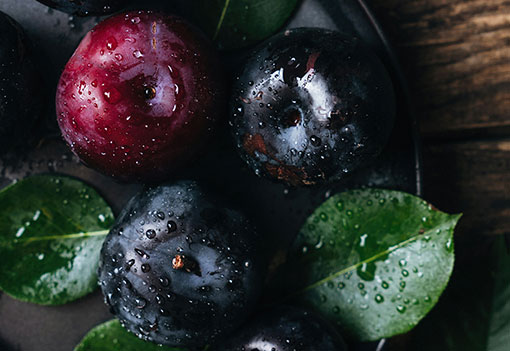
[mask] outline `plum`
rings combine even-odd
[[[31,51],[25,35],[20,25],[10,17],[0,11],[0,154],[4,154],[25,142],[35,121],[41,112],[43,96],[44,96],[40,85],[41,81],[38,72],[31,55]]]
[[[347,350],[346,346],[342,338],[332,327],[319,317],[308,311],[288,306],[279,306],[256,316],[250,323],[234,333],[231,338],[216,345],[212,351],[315,351],[343,351]]]
[[[257,174],[293,185],[310,185],[341,180],[358,168],[368,165],[381,152],[389,137],[395,117],[395,98],[391,79],[381,61],[359,39],[347,37],[337,32],[314,28],[301,28],[287,31],[273,37],[254,51],[235,83],[231,100],[230,125],[240,155]]]
[[[172,175],[193,159],[212,135],[219,117],[225,113],[225,96],[220,64],[216,54],[209,41],[191,25],[178,17],[147,11],[138,11],[116,15],[100,23],[87,34],[67,64],[59,82],[56,99],[58,122],[65,139],[75,154],[88,166],[120,180],[151,182],[160,181]]]
[[[143,339],[170,346],[203,346],[223,335],[230,332],[246,319],[253,308],[261,291],[265,263],[260,258],[257,233],[253,226],[243,214],[206,192],[194,181],[181,181],[149,188],[135,196],[125,207],[107,237],[102,248],[99,272],[100,285],[108,305],[126,328]]]

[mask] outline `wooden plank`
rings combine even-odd
[[[412,94],[419,112],[422,132],[425,137],[447,137],[459,135],[510,135],[510,0],[368,0],[396,47],[409,80]]]
[[[457,233],[461,235],[483,235],[510,234],[510,137],[500,140],[436,143],[424,146],[425,184],[425,198],[442,210],[452,213],[464,212],[464,216],[459,224]]]

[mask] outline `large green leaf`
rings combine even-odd
[[[292,13],[296,6],[299,0],[198,0],[189,2],[190,8],[196,21],[217,44],[220,49],[234,49],[250,45],[266,38],[270,36],[280,29]]]
[[[73,351],[180,351],[178,350],[184,351],[184,349],[180,349],[167,347],[161,347],[156,344],[139,339],[121,326],[118,320],[112,320],[97,326],[90,331],[76,347]]]
[[[44,175],[28,177],[0,191],[0,256],[2,260],[0,267],[0,289],[15,298],[25,301],[48,305],[62,304],[77,299],[92,291],[97,285],[97,270],[100,250],[103,241],[113,221],[112,211],[105,201],[90,187],[79,181],[68,177]]]
[[[493,243],[494,247],[485,254],[475,256],[469,261],[456,268],[450,285],[439,303],[432,313],[413,332],[404,348],[420,351],[437,350],[462,351],[508,351],[510,343],[510,254],[506,249],[503,237]]]
[[[284,269],[287,279],[282,280],[289,290],[292,299],[318,310],[324,316],[339,325],[349,337],[365,341],[375,340],[409,331],[426,315],[435,304],[448,282],[454,264],[453,241],[453,230],[460,216],[448,214],[438,211],[421,199],[406,193],[373,189],[347,191],[332,197],[320,206],[307,220],[289,254],[288,263]]]

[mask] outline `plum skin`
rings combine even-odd
[[[0,155],[13,150],[27,139],[43,105],[42,101],[43,95],[41,91],[41,80],[33,60],[30,46],[22,28],[16,21],[0,11]]]
[[[102,248],[99,270],[99,280],[105,299],[111,310],[126,328],[143,339],[170,346],[203,346],[231,331],[244,321],[255,304],[260,293],[265,270],[258,251],[258,234],[244,215],[207,194],[196,182],[182,181],[149,188],[135,196],[123,210],[106,239]]]
[[[292,185],[310,185],[342,180],[355,170],[370,164],[385,146],[393,126],[395,115],[395,99],[391,80],[383,64],[361,41],[329,30],[312,28],[299,28],[276,35],[254,51],[234,85],[230,108],[232,133],[240,155],[257,174]]]
[[[228,339],[220,342],[210,351],[293,351],[297,350],[316,351],[343,351],[347,350],[345,343],[339,334],[325,321],[318,316],[308,311],[289,306],[279,306],[269,311],[266,311],[253,318],[248,324],[242,327]]]
[[[135,181],[154,182],[164,180],[190,162],[212,135],[225,103],[224,87],[218,58],[209,41],[191,25],[178,17],[152,12],[138,11],[113,16],[99,24],[85,36],[63,71],[57,90],[56,105],[58,122],[64,138],[74,152],[87,166],[123,181]]]
[[[127,0],[36,0],[43,4],[50,7],[69,14],[81,16],[96,15],[104,15],[112,13],[122,8],[127,2]]]

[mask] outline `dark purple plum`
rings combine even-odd
[[[89,167],[124,181],[156,182],[167,179],[192,161],[213,134],[218,120],[226,112],[223,79],[218,58],[210,42],[192,26],[178,17],[146,11],[136,11],[113,16],[100,23],[86,35],[67,64],[59,82],[56,99],[58,122],[64,138],[78,157]]]
[[[343,340],[340,336],[332,327],[319,317],[307,311],[299,309],[293,307],[281,306],[261,314],[254,318],[252,322],[235,332],[231,338],[226,341],[220,343],[211,351],[345,351],[347,349]]]
[[[231,122],[232,130],[240,155],[257,174],[293,185],[309,185],[341,180],[357,169],[370,164],[385,146],[393,126],[395,114],[395,98],[391,80],[383,64],[360,40],[324,29],[301,28],[287,31],[273,37],[254,51],[234,85],[231,107]]]
[[[36,0],[46,5],[57,10],[74,15],[82,16],[95,15],[106,15],[122,9],[130,0]]]
[[[171,185],[165,185],[149,188],[135,196],[123,210],[106,239],[102,249],[99,272],[100,283],[105,299],[111,310],[126,328],[143,339],[170,346],[203,346],[238,327],[248,316],[255,304],[261,291],[264,269],[257,246],[258,235],[245,216],[205,193],[195,182],[182,181]]]
[[[32,126],[41,112],[43,92],[40,87],[40,77],[32,59],[27,39],[20,25],[4,13],[0,11],[0,155],[26,142]]]

